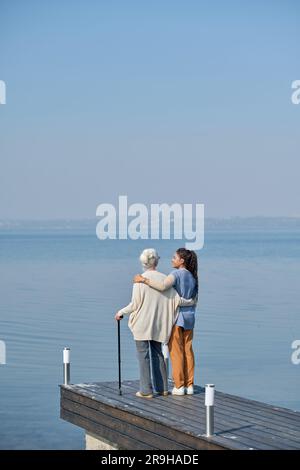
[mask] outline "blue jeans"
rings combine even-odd
[[[140,393],[147,394],[153,393],[153,387],[156,392],[168,391],[168,382],[166,366],[162,352],[161,343],[151,340],[149,341],[135,341],[136,344],[137,356],[139,362],[140,376]],[[152,374],[153,386],[152,388],[151,373],[152,368]]]

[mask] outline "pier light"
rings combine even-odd
[[[66,347],[63,350],[63,381],[64,385],[69,385],[70,383],[70,348]]]
[[[206,384],[205,387],[205,396],[206,418],[206,436],[209,437],[213,436],[214,432],[214,405],[215,385],[213,384]]]

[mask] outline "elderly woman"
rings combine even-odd
[[[162,343],[168,342],[175,322],[179,313],[179,307],[183,305],[193,305],[195,300],[181,298],[175,289],[171,288],[164,292],[160,292],[154,289],[150,289],[142,283],[135,283],[133,286],[132,299],[128,305],[117,312],[115,316],[115,320],[121,320],[124,315],[130,315],[128,325],[134,336],[139,364],[140,372],[140,390],[135,394],[139,397],[144,398],[152,398],[154,389],[159,395],[168,396],[168,382],[166,366],[162,352]],[[144,271],[143,276],[148,279],[161,282],[166,278],[166,275],[157,271],[159,257],[155,249],[147,249],[142,252],[140,258]],[[151,369],[152,368],[153,385],[151,379]]]

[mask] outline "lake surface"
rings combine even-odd
[[[132,276],[141,270],[138,259],[140,252],[147,247],[156,247],[161,257],[159,269],[167,274],[171,269],[170,260],[174,250],[184,243],[179,241],[98,241],[94,230],[60,230],[50,225],[41,229],[16,227],[0,229],[0,288],[1,300],[0,323],[0,340],[5,341],[7,350],[7,365],[0,365],[0,449],[84,449],[84,435],[83,431],[59,419],[59,385],[62,381],[62,348],[67,346],[71,347],[71,382],[117,380],[117,332],[114,313],[131,300]],[[269,403],[300,410],[300,367],[291,363],[291,343],[300,337],[300,227],[274,227],[261,223],[258,229],[244,230],[234,225],[225,229],[217,225],[205,231],[205,248],[199,252],[200,300],[198,305],[194,340],[197,384],[214,383],[219,390]],[[133,340],[125,319],[121,323],[123,379],[134,379],[139,376]]]

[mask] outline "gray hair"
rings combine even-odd
[[[160,256],[159,258],[158,254],[155,249],[151,248],[148,249],[146,249],[141,253],[140,258],[140,260],[144,269],[147,269],[152,268],[157,266]]]

